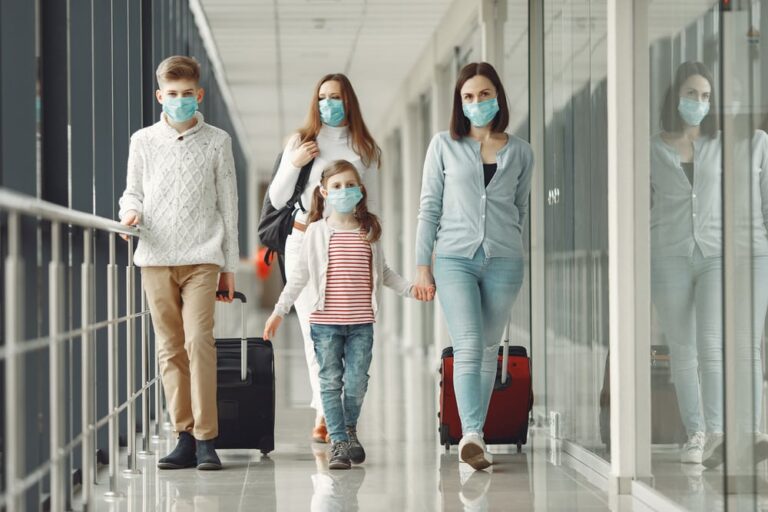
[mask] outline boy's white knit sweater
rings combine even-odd
[[[138,266],[176,266],[196,264],[215,264],[221,266],[223,272],[234,272],[239,258],[238,235],[238,200],[235,171],[230,136],[224,131],[205,123],[199,111],[196,115],[197,124],[182,134],[168,124],[163,113],[160,120],[152,126],[137,131],[131,138],[127,174],[127,186],[119,202],[121,221],[130,209],[139,213],[141,236],[133,259]]]

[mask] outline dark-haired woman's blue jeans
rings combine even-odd
[[[472,259],[467,258],[437,256],[434,265],[434,274],[439,300],[443,310],[454,349],[454,385],[463,434],[473,433],[482,434],[497,369],[498,349],[505,326],[508,321],[513,303],[522,285],[524,274],[524,258],[487,258],[481,247]]]

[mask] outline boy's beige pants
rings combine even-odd
[[[216,364],[216,353],[213,334],[215,302],[215,295],[220,267],[212,264],[160,267],[145,267],[141,269],[143,286],[145,290],[155,332],[158,360],[168,409],[175,432],[190,432],[197,440],[209,440],[218,436]]]

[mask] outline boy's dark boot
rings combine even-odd
[[[197,467],[198,470],[218,470],[222,469],[221,461],[215,451],[215,441],[213,439],[204,441],[200,440],[196,440],[197,449],[196,447]]]
[[[194,467],[198,464],[195,455],[195,440],[192,435],[187,432],[179,432],[177,445],[171,453],[159,460],[157,465],[159,469],[180,469]]]

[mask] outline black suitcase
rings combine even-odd
[[[265,455],[274,450],[275,392],[274,358],[272,344],[260,338],[247,338],[245,326],[246,296],[237,291],[234,298],[241,301],[242,315],[242,338],[216,339],[217,359],[217,397],[219,428],[219,435],[216,441],[216,448],[258,449]]]

